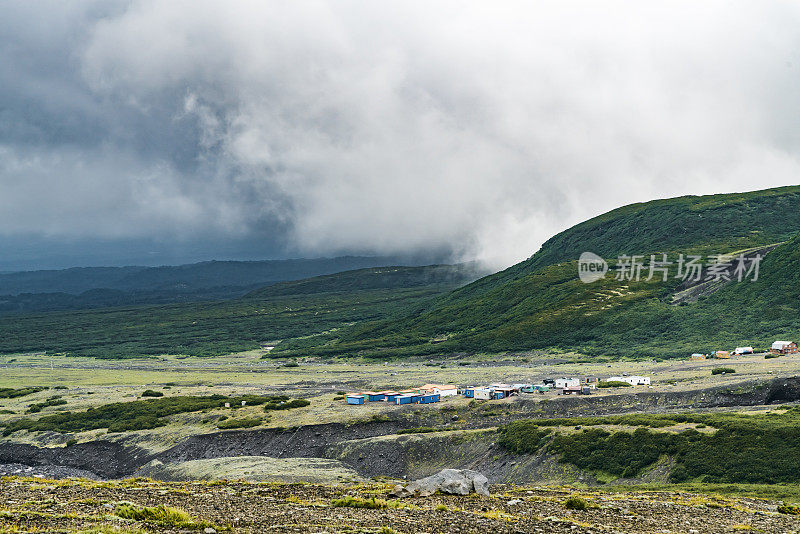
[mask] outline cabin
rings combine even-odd
[[[633,386],[646,385],[650,385],[650,378],[642,376],[614,376],[607,379],[608,382],[616,381],[617,382],[627,382]]]
[[[494,399],[504,399],[512,395],[516,394],[518,390],[510,386],[499,388],[494,388]]]
[[[576,378],[569,378],[563,377],[555,380],[554,385],[556,389],[561,389],[569,387],[569,388],[576,387],[580,387],[581,383],[580,379]]]
[[[485,388],[473,388],[473,398],[477,400],[490,400],[492,397],[492,393],[489,389]]]
[[[386,402],[394,403],[396,398],[400,395],[400,393],[396,391],[384,391],[383,394]]]
[[[469,398],[474,398],[475,390],[477,388],[471,387],[463,389],[463,393],[464,397]]]
[[[772,343],[770,351],[773,354],[794,354],[798,352],[796,343],[788,341],[776,341]]]
[[[385,395],[381,392],[366,391],[361,394],[366,396],[367,400],[371,402],[381,401],[385,401]]]
[[[695,361],[705,360],[706,358],[705,354],[698,353],[694,353],[690,356],[690,360]]]
[[[358,394],[347,394],[346,397],[346,403],[353,405],[363,405],[365,402],[365,396]]]
[[[440,400],[440,394],[436,393],[428,393],[420,395],[413,397],[412,402],[423,404],[439,402]]]
[[[454,396],[458,395],[458,390],[457,386],[453,385],[445,384],[426,384],[422,386],[421,385],[420,390],[425,393],[433,393],[438,394],[442,397],[447,396]]]
[[[581,386],[567,386],[560,389],[560,394],[565,395],[574,395],[581,394],[582,388]]]
[[[394,400],[395,404],[399,405],[410,404],[414,401],[413,400],[414,395],[408,394],[401,394],[396,396]]]
[[[715,357],[719,359],[731,359],[731,355],[728,351],[724,351],[720,350],[715,352]]]
[[[543,385],[535,385],[534,388],[538,393],[543,394],[549,391],[551,386],[542,384]]]
[[[454,385],[449,384],[439,385],[439,391],[437,392],[441,397],[452,396],[458,396],[458,387]]]

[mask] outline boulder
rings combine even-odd
[[[473,492],[488,496],[488,479],[480,473],[470,470],[444,469],[437,474],[417,480],[406,486],[397,485],[394,490],[394,494],[401,497],[410,496],[428,496],[433,494],[437,491],[450,494],[465,495]]]

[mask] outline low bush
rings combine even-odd
[[[264,406],[264,411],[279,410],[284,410],[303,407],[307,406],[312,403],[306,399],[292,399],[294,400],[285,400],[273,401],[267,402]],[[288,397],[283,398],[288,399]]]
[[[249,417],[251,418],[230,419],[223,421],[219,421],[216,426],[220,429],[226,429],[249,428],[261,425],[263,423],[263,419],[258,417]]]
[[[544,430],[540,429],[535,421],[515,421],[499,429],[500,436],[497,443],[502,447],[508,450],[519,453],[534,453],[542,447],[550,434],[550,429]]]
[[[622,381],[600,381],[597,385],[598,388],[606,388],[627,387],[632,387],[630,383]]]
[[[331,504],[335,507],[363,508],[370,509],[383,509],[391,507],[390,503],[382,499],[353,497],[348,495],[338,499],[334,499]]]
[[[565,508],[572,510],[587,510],[589,507],[587,501],[579,497],[572,496],[566,499],[564,503]]]
[[[735,369],[728,367],[720,367],[712,370],[711,374],[714,375],[733,373],[736,373]]]
[[[105,428],[110,432],[152,429],[168,424],[165,417],[177,414],[220,408],[229,403],[235,408],[240,407],[243,401],[248,405],[278,406],[268,409],[289,409],[311,404],[306,399],[297,399],[287,402],[288,397],[282,397],[247,395],[230,397],[222,395],[208,396],[177,396],[137,400],[136,401],[112,403],[90,408],[82,412],[66,412],[44,416],[38,419],[21,419],[12,422],[0,423],[4,428],[3,435],[8,435],[19,430],[38,431],[52,431],[64,433],[84,431]]]
[[[149,389],[148,389],[141,393],[142,398],[143,397],[163,397],[165,393]]]
[[[114,509],[113,514],[124,519],[156,524],[165,527],[179,529],[188,529],[195,530],[209,528],[219,530],[219,528],[205,521],[199,521],[191,516],[186,512],[182,510],[161,505],[151,507],[141,506],[130,503],[118,503]]]
[[[24,387],[20,388],[0,388],[0,398],[15,398],[25,396],[39,392],[48,389],[45,387]]]
[[[67,401],[64,400],[59,397],[51,397],[45,401],[38,403],[31,404],[28,408],[27,413],[37,413],[48,407],[66,405]]]

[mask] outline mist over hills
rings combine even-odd
[[[431,300],[400,318],[358,325],[342,333],[336,345],[297,347],[323,354],[358,351],[394,355],[440,352],[491,352],[548,348],[600,356],[641,356],[678,357],[689,352],[728,348],[733,344],[762,346],[775,336],[791,337],[800,333],[797,293],[800,283],[791,268],[800,244],[795,237],[800,231],[799,187],[794,186],[754,192],[677,198],[625,206],[579,224],[551,238],[528,260]],[[676,278],[633,281],[615,280],[612,274],[593,284],[583,284],[577,277],[577,259],[583,251],[594,251],[612,262],[622,254],[699,254],[706,258],[783,242],[765,257],[758,282],[731,283],[693,303],[673,304],[671,299],[682,281]],[[432,339],[447,341],[431,344]]]
[[[27,313],[87,309],[120,306],[176,303],[235,298],[255,289],[281,282],[303,279],[346,271],[388,265],[417,265],[422,258],[387,256],[344,256],[332,258],[249,261],[212,261],[174,266],[145,267],[141,266],[113,267],[86,267],[57,270],[26,271],[0,274],[0,313]]]

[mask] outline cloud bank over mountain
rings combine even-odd
[[[122,2],[5,2],[0,10],[0,235],[9,242],[24,238],[111,242],[226,243],[279,255],[439,253],[502,267],[529,256],[554,232],[625,203],[666,196],[734,191],[797,183],[800,169],[800,5],[788,3],[727,3],[555,2],[490,4],[485,2],[231,2],[134,0]]]

